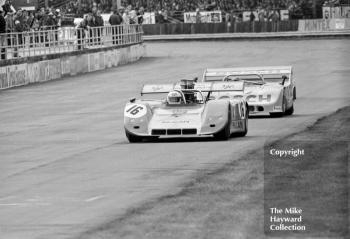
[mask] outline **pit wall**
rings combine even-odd
[[[267,22],[233,22],[211,23],[178,23],[156,24],[151,24],[143,25],[143,31],[144,35],[160,35],[183,34],[200,34],[223,33],[229,33],[264,32],[275,32],[294,31],[298,31],[298,20],[293,20],[289,21]]]
[[[49,57],[44,56],[40,58],[30,58],[4,66],[0,66],[0,90],[22,85],[59,79],[64,77],[78,75],[83,73],[92,72],[122,65],[139,60],[139,59],[145,55],[146,49],[143,44],[137,44],[120,48],[98,49],[98,50],[75,53],[62,54],[58,54],[47,59]]]
[[[143,26],[144,35],[161,35],[184,34],[190,34],[233,33],[248,33],[271,32],[287,32],[291,31],[312,32],[317,31],[350,30],[350,18],[342,18],[340,19],[318,19],[296,20],[283,21],[271,22],[272,21],[262,22],[257,21],[251,22],[233,22],[211,23],[178,23],[156,24],[148,24]]]
[[[349,30],[350,28],[350,19],[348,18],[343,18],[339,19],[317,19],[303,20],[299,20],[298,31],[307,32],[317,31],[320,32],[324,31],[341,30]]]

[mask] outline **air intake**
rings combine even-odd
[[[167,135],[181,135],[181,129],[167,129]]]
[[[182,129],[182,134],[185,135],[197,134],[197,129]]]
[[[166,130],[164,129],[153,129],[151,133],[153,135],[166,135]]]

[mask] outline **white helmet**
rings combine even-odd
[[[167,98],[167,103],[170,104],[181,104],[183,100],[183,97],[181,93],[177,91],[172,91],[168,93]]]

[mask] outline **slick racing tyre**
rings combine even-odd
[[[216,140],[227,140],[229,139],[231,134],[230,133],[231,117],[230,118],[231,113],[229,110],[228,115],[228,120],[226,124],[223,129],[213,135]]]
[[[270,113],[270,116],[273,117],[281,117],[285,115],[286,113],[286,101],[285,97],[283,97],[282,108],[282,112],[274,112]]]
[[[128,139],[130,143],[143,142],[141,141],[145,138],[143,137],[132,134],[127,131],[125,131],[126,136]]]
[[[242,132],[238,132],[233,135],[235,136],[242,137],[246,136],[246,135],[248,131],[248,120],[249,110],[247,106],[246,111],[245,118],[243,122],[243,130]]]
[[[292,106],[288,109],[285,111],[285,115],[292,115],[294,112],[294,104],[292,104]]]

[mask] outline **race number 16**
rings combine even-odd
[[[134,118],[139,117],[140,117],[146,114],[146,109],[145,107],[141,105],[136,104],[126,109],[125,114],[126,116]]]
[[[131,107],[125,112],[130,112],[130,114],[135,115],[138,113],[140,113],[138,112],[144,108],[141,106],[135,105]]]

